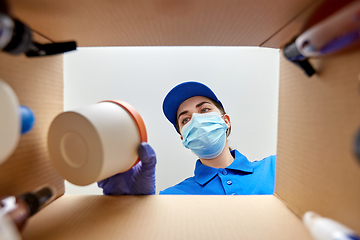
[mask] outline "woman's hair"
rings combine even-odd
[[[220,111],[222,115],[225,115],[226,113],[224,109],[221,104],[209,98],[208,98]],[[230,135],[231,131],[231,124],[229,128],[229,129],[226,130],[226,137],[228,137]],[[176,128],[178,133],[180,134],[178,120],[176,117]]]

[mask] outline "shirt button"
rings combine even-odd
[[[230,195],[237,195],[237,193],[233,193]]]
[[[228,173],[226,169],[225,168],[222,172],[223,175],[227,175]]]
[[[232,183],[231,179],[230,181],[229,179],[227,182],[228,185],[231,185]]]

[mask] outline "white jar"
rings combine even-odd
[[[57,116],[53,121],[50,127],[48,135],[48,146],[50,157],[56,169],[63,178],[76,185],[84,186],[105,179],[118,173],[127,171],[139,161],[137,151],[139,144],[147,141],[146,129],[143,120],[137,111],[129,104],[125,102],[109,100],[88,106],[77,110],[64,112]]]

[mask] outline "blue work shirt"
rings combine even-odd
[[[197,160],[194,174],[195,176],[188,178],[176,185],[159,192],[161,194],[171,194],[204,195],[254,195],[273,194],[274,190],[275,176],[275,170],[276,156],[274,155],[270,156],[259,161],[250,162],[246,157],[236,150],[232,150],[231,153],[235,159],[231,165],[225,168],[213,168],[202,164],[200,160]]]

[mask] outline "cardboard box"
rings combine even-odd
[[[313,211],[341,222],[360,233],[360,166],[352,152],[354,135],[360,126],[359,62],[360,52],[359,48],[336,55],[312,60],[319,73],[308,79],[301,70],[282,57],[280,67],[280,79],[278,145],[275,195],[271,196],[80,196],[64,195],[64,181],[50,164],[46,146],[47,129],[55,116],[62,111],[62,56],[33,59],[15,57],[0,53],[0,77],[11,85],[19,97],[21,104],[27,105],[34,110],[37,121],[35,129],[23,137],[16,151],[6,163],[0,166],[0,194],[5,195],[16,195],[45,184],[55,185],[58,190],[58,199],[31,218],[23,234],[23,239],[116,239],[120,238],[145,239],[312,239],[299,219],[305,211]],[[60,41],[75,39],[80,46],[258,46],[280,48],[297,33],[308,16],[322,1],[300,0],[292,1],[236,0],[218,1],[198,0],[192,1],[152,0],[98,1],[92,0],[80,1],[12,0],[10,4],[15,15],[35,29],[53,40]],[[38,36],[41,41],[48,41]]]
[[[112,239],[248,239],[277,239],[281,240],[298,239],[311,240],[310,236],[300,221],[279,199],[272,195],[264,196],[176,196],[171,195],[151,196],[96,196],[64,195],[54,202],[32,219],[24,234],[24,239]]]

